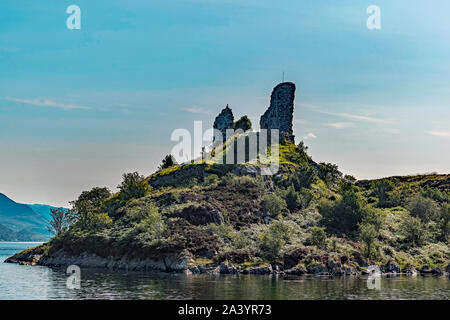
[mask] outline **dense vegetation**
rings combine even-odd
[[[307,153],[306,145],[285,144],[280,146],[281,168],[277,175],[264,177],[232,174],[229,165],[207,167],[201,164],[194,164],[201,169],[188,178],[184,177],[171,184],[155,188],[150,187],[148,180],[136,173],[124,174],[118,193],[113,194],[106,188],[94,188],[81,194],[73,203],[69,214],[72,224],[68,230],[63,230],[50,242],[50,253],[62,249],[73,256],[87,251],[103,257],[126,258],[156,258],[162,254],[189,252],[199,264],[226,260],[243,267],[261,265],[268,262],[291,267],[297,264],[306,266],[332,259],[343,262],[359,259],[383,264],[394,259],[402,268],[409,266],[419,268],[426,264],[432,267],[447,265],[449,261],[450,219],[450,176],[432,175],[387,178],[375,181],[358,181],[353,177],[341,173],[335,165],[327,163],[316,164]],[[167,165],[171,158],[166,157],[160,169],[169,175],[181,167],[175,163]],[[161,171],[153,176],[162,176]]]

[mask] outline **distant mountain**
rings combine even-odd
[[[47,241],[52,235],[47,229],[48,220],[50,219],[50,210],[56,208],[51,206],[37,204],[29,205],[17,203],[0,192],[0,241]]]

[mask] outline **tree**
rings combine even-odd
[[[368,210],[366,206],[355,191],[354,189],[349,189],[344,191],[341,199],[336,201],[322,200],[319,204],[318,208],[322,218],[321,223],[325,226],[328,233],[339,235],[346,235],[355,238],[359,223],[361,223]]]
[[[440,209],[438,205],[434,200],[420,196],[416,196],[409,201],[408,206],[411,216],[420,218],[422,222],[426,223],[433,219],[438,217]]]
[[[290,180],[291,184],[293,184],[294,187],[296,191],[301,191],[302,188],[309,188],[313,182],[317,179],[317,174],[315,169],[310,165],[302,163],[301,162],[295,170]]]
[[[264,196],[263,201],[265,210],[270,213],[270,215],[274,218],[278,216],[282,211],[286,210],[287,206],[285,201],[277,195],[275,193]]]
[[[375,195],[378,199],[378,206],[382,208],[387,208],[390,204],[390,195],[389,193],[393,190],[394,186],[393,185],[390,181],[386,180],[379,180],[381,181],[376,181],[372,183],[372,188]]]
[[[403,221],[400,228],[402,233],[405,237],[405,241],[413,246],[422,246],[427,238],[427,231],[422,222],[420,218],[411,216],[407,216]]]
[[[275,259],[279,258],[281,249],[289,239],[290,231],[290,227],[286,223],[279,221],[274,221],[269,228],[262,232],[258,235],[258,239],[260,242],[260,250],[262,256],[270,261],[274,261]]]
[[[323,228],[316,226],[312,228],[311,233],[311,242],[314,246],[315,245],[320,248],[324,248],[326,243],[327,237],[324,228]]]
[[[337,182],[342,176],[343,174],[338,170],[338,166],[334,164],[328,163],[319,163],[319,178],[323,180],[326,184],[330,188],[335,186]]]
[[[159,170],[163,170],[164,169],[169,168],[177,164],[176,160],[175,159],[172,155],[168,154],[170,155],[166,155],[162,161],[162,163],[159,167]]]
[[[450,203],[445,203],[442,205],[440,218],[439,223],[441,231],[441,240],[445,242],[449,241],[450,239]]]
[[[56,235],[58,235],[66,231],[68,228],[70,224],[69,216],[68,215],[68,211],[63,208],[60,208],[56,209],[51,209],[51,220],[49,221],[49,225],[47,228],[50,232]]]
[[[101,210],[104,203],[111,195],[111,193],[108,188],[104,187],[95,187],[89,191],[83,191],[77,200],[70,202],[72,208],[69,213],[69,217],[72,223],[73,222],[80,220],[87,216],[90,213],[99,213]]]
[[[367,223],[362,223],[359,227],[359,239],[364,243],[366,250],[366,256],[367,258],[371,258],[371,256],[373,245],[379,235],[379,232],[373,224]]]
[[[285,199],[287,206],[287,207],[291,212],[298,208],[301,204],[301,200],[299,194],[296,192],[294,187],[292,183],[291,186],[287,189],[287,193],[286,194]]]
[[[233,127],[236,130],[241,129],[245,132],[251,129],[252,128],[252,124],[249,118],[245,115],[238,120],[239,121],[234,122]]]
[[[118,187],[120,191],[122,199],[127,200],[134,198],[140,198],[146,195],[149,189],[148,185],[145,181],[145,177],[140,175],[137,171],[132,173],[127,173],[123,174],[123,179],[122,183]]]

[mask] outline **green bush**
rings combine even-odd
[[[393,183],[387,180],[381,180],[379,181],[372,182],[372,183],[371,187],[375,196],[377,197],[378,201],[378,206],[382,208],[390,207],[391,205],[390,193],[394,188]]]
[[[327,238],[324,228],[323,228],[316,226],[312,228],[311,232],[311,236],[310,240],[313,245],[315,245],[320,248],[324,248],[326,244]]]
[[[379,235],[379,230],[372,224],[368,223],[364,223],[360,225],[359,230],[359,239],[365,246],[365,253],[366,257],[371,258],[372,256],[373,248],[377,238]]]
[[[275,218],[288,208],[285,201],[280,197],[274,193],[270,194],[263,197],[264,207],[267,213],[268,211],[272,217]]]
[[[127,200],[134,198],[138,199],[146,195],[150,188],[148,184],[145,180],[145,177],[140,175],[137,171],[132,173],[127,173],[123,174],[123,181],[118,187],[121,193],[120,194],[121,198],[126,201]]]
[[[173,166],[177,164],[177,163],[172,155],[168,154],[170,155],[166,155],[162,161],[162,163],[159,167],[158,169],[161,170],[172,167]]]
[[[280,257],[280,252],[282,248],[286,243],[286,241],[289,241],[290,232],[290,228],[287,224],[280,221],[276,221],[266,230],[262,232],[258,235],[258,239],[260,242],[260,253],[262,257],[272,262],[273,261]]]
[[[238,120],[239,121],[234,122],[233,127],[236,130],[240,129],[244,131],[245,132],[251,129],[252,128],[252,124],[249,118],[245,115]]]
[[[406,216],[403,221],[401,225],[401,233],[403,234],[405,242],[408,247],[413,246],[422,246],[428,238],[428,233],[420,218],[411,216]]]
[[[287,208],[292,212],[296,209],[300,207],[301,203],[301,199],[299,195],[295,190],[294,186],[292,184],[287,190],[287,192],[285,196],[285,200],[287,205]]]
[[[328,163],[319,163],[319,178],[323,180],[327,186],[331,188],[335,186],[336,186],[337,182],[342,178],[343,174],[338,170],[338,166],[334,164]]]
[[[291,178],[290,177],[290,182],[294,187],[296,191],[300,191],[304,188],[309,188],[313,182],[317,179],[317,173],[315,169],[310,165],[302,163],[300,163],[298,167],[295,170]]]
[[[346,190],[342,196],[342,199],[334,201],[326,200],[320,200],[318,207],[319,211],[322,216],[321,224],[326,227],[326,229],[329,233],[339,235],[345,235],[354,238],[358,229],[358,226],[362,221],[368,210],[363,202],[359,197],[354,190]]]
[[[207,185],[211,185],[217,183],[219,180],[218,176],[215,174],[212,174],[208,175],[208,176],[204,178],[204,183]]]
[[[421,196],[416,196],[409,201],[408,206],[411,216],[416,217],[420,219],[424,222],[428,222],[434,219],[439,216],[439,212],[440,208],[436,202],[428,198],[425,198]]]

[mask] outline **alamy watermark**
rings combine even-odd
[[[69,276],[66,281],[66,287],[69,289],[81,289],[81,270],[79,266],[75,265],[71,265],[67,267],[66,273],[70,275]]]

